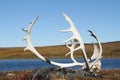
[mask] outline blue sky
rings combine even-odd
[[[59,30],[66,29],[70,26],[69,25],[65,20],[61,13],[62,12],[66,14],[71,18],[82,37],[85,43],[90,43],[95,40],[89,35],[90,34],[86,31],[89,29],[93,31],[98,36],[100,41],[103,42],[116,41],[120,40],[120,0],[0,0],[0,47],[16,47],[25,46],[25,42],[21,40],[25,35],[21,28],[27,28],[29,24],[34,18],[34,17],[39,16],[39,18],[35,24],[32,30],[31,36],[33,45],[36,46],[43,46],[60,45],[62,41],[63,41],[70,37],[72,33],[63,33],[59,32]]]

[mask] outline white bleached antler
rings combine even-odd
[[[93,56],[92,54],[91,60],[94,60],[90,63],[90,67],[91,69],[93,65],[94,66],[102,57],[102,47],[100,42],[97,37],[92,31],[88,30],[91,34],[91,36],[95,38],[97,41],[99,45],[99,50],[95,44],[94,47],[95,48],[94,51]],[[99,64],[101,64],[100,61]]]
[[[98,50],[97,45],[94,44],[94,52],[91,58],[92,59],[100,58],[98,59],[102,58],[102,47],[100,42],[97,37],[92,31],[88,30],[91,34],[91,36],[95,38],[96,39],[98,44],[99,44],[99,48]]]
[[[65,43],[66,45],[70,50],[70,52],[68,52],[65,56],[69,55],[70,53],[72,61],[76,63],[77,63],[77,62],[74,57],[73,55],[74,51],[75,48],[78,42],[77,40],[72,40],[74,41],[69,41],[72,43],[70,47],[67,43]]]
[[[43,56],[39,55],[39,54],[36,50],[32,45],[30,37],[30,33],[33,26],[36,21],[39,17],[38,16],[31,22],[30,23],[30,24],[27,29],[23,29],[22,27],[23,31],[27,32],[26,33],[26,37],[24,38],[25,42],[26,40],[27,46],[24,50],[25,52],[25,50],[29,50],[35,54],[40,58],[45,61],[46,60]]]
[[[66,67],[78,66],[82,66],[84,64],[82,63],[73,63],[75,62],[71,63],[60,63],[52,61],[44,57],[40,54],[38,53],[36,49],[32,46],[30,35],[31,30],[34,24],[38,18],[37,16],[30,24],[28,28],[26,30],[24,29],[22,30],[26,32],[26,36],[24,40],[26,41],[27,45],[27,47],[23,50],[29,50],[35,54],[38,58],[44,61],[53,65],[55,65],[61,67],[61,68]]]
[[[63,32],[72,32],[73,36],[65,41],[64,42],[66,45],[70,50],[71,51],[67,53],[66,56],[69,54],[71,55],[71,60],[72,58],[73,62],[77,63],[77,62],[74,57],[73,54],[76,50],[80,50],[81,49],[83,53],[83,56],[85,61],[86,69],[89,70],[92,68],[94,67],[92,66],[97,66],[94,64],[98,64],[98,61],[100,65],[101,64],[99,60],[100,60],[102,53],[102,47],[100,42],[97,37],[92,31],[88,30],[91,34],[91,36],[93,36],[97,41],[99,45],[100,51],[94,43],[94,52],[91,58],[89,60],[87,57],[85,50],[84,44],[82,39],[80,35],[74,25],[72,21],[66,14],[62,13],[66,20],[66,22],[67,20],[70,25],[70,28],[65,30],[60,30]],[[71,42],[71,46],[68,45],[67,42],[71,41],[69,42]],[[75,47],[79,42],[80,46],[79,46],[75,48]],[[93,62],[90,62],[91,61]]]
[[[70,25],[70,28],[66,30],[59,30],[62,32],[72,32],[73,36],[68,39],[65,41],[63,42],[66,43],[69,41],[72,41],[72,46],[67,48],[71,49],[69,50],[71,51],[67,54],[71,54],[71,57],[74,62],[76,62],[76,61],[73,56],[74,51],[79,50],[81,49],[83,53],[84,61],[85,59],[86,69],[89,70],[90,69],[89,62],[88,64],[88,60],[85,50],[84,43],[80,35],[74,25],[72,21],[66,14],[62,13],[66,20],[66,22],[67,20]],[[75,48],[76,43],[75,42],[76,39],[79,43],[81,45]]]
[[[101,49],[98,50],[95,44],[94,47],[94,52],[91,58],[92,59],[88,59],[85,51],[84,43],[80,35],[74,25],[72,21],[67,15],[63,13],[63,15],[70,25],[70,28],[66,30],[60,30],[63,32],[72,32],[73,34],[73,36],[65,41],[63,42],[67,44],[66,45],[70,50],[70,52],[66,54],[66,57],[69,53],[71,56],[72,61],[73,59],[73,63],[60,63],[52,61],[44,57],[40,54],[37,52],[37,51],[32,45],[30,36],[31,30],[34,24],[38,18],[37,16],[33,21],[32,21],[27,29],[24,29],[22,30],[26,32],[26,37],[24,38],[25,42],[26,40],[27,46],[24,50],[29,50],[35,54],[38,58],[44,61],[53,65],[54,65],[58,66],[62,68],[65,67],[79,66],[83,67],[81,66],[84,66],[84,63],[77,62],[74,58],[74,57],[73,55],[76,50],[82,50],[84,59],[85,60],[85,64],[86,68],[84,69],[89,70],[95,66],[96,66],[96,65],[101,57],[102,53],[102,47],[99,41],[96,36],[93,32],[89,30],[89,31],[91,34],[97,41],[99,45],[99,48]],[[70,47],[67,43],[70,41],[72,43]],[[77,44],[81,44],[80,45],[76,47]]]
[[[99,50],[96,44],[93,43],[94,47],[94,51],[89,61],[92,60],[96,59],[99,55]]]
[[[94,37],[99,45],[99,50],[97,46],[97,45],[94,44],[94,51],[90,59],[88,59],[89,64],[90,68],[90,71],[94,71],[94,70],[98,72],[100,71],[101,67],[101,63],[100,59],[102,58],[102,47],[100,42],[95,34],[90,30],[88,30],[91,34],[92,37]],[[85,69],[83,68],[87,68],[86,67],[85,63],[82,68]]]

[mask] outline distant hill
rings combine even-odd
[[[111,42],[105,42],[108,43],[120,43],[120,41],[113,41]]]
[[[34,59],[32,58],[36,59],[38,58],[31,52],[29,51],[25,51],[24,53],[23,47],[15,47],[13,48],[0,48],[0,59]],[[36,49],[37,49],[39,53],[48,58],[69,58],[69,56],[65,57],[65,54],[69,52],[69,50],[65,45],[61,45],[59,46],[52,46],[40,47],[36,47]],[[103,51],[103,58],[120,58],[120,41],[113,41],[115,42],[110,42],[102,43]],[[92,54],[93,52],[93,44],[85,44],[86,51],[89,58]],[[74,55],[76,58],[82,58],[82,54],[81,51],[76,51]]]

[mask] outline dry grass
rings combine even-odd
[[[37,58],[33,53],[29,51],[25,51],[24,53],[23,49],[25,48],[21,47],[17,47],[19,48],[0,48],[0,59],[30,59]],[[69,49],[65,46],[50,46],[48,47],[36,47],[36,48],[40,54],[48,58],[66,58],[65,55],[65,54],[69,52]],[[104,43],[102,44],[103,48],[103,58],[120,58],[120,41],[118,42]],[[89,58],[92,54],[93,52],[93,45],[91,44],[85,44],[86,51]],[[81,51],[76,51],[74,56],[77,58],[82,58],[82,56]],[[69,57],[70,56],[66,57],[69,58]]]
[[[4,72],[0,72],[0,80],[31,80],[29,79],[31,72],[31,70],[27,71],[14,71]],[[99,73],[100,74],[104,77],[102,78],[88,77],[75,76],[77,77],[73,80],[120,80],[120,70],[104,70]],[[64,78],[61,79],[56,77],[53,79],[51,80],[69,80],[67,79],[62,79]]]
[[[31,71],[30,70],[28,71],[14,71],[4,72],[0,72],[0,80],[29,80],[30,75]]]

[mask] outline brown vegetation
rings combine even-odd
[[[14,71],[4,72],[0,72],[0,80],[31,80],[29,79],[31,71],[30,70],[28,71]]]
[[[0,59],[30,59],[37,58],[32,52],[28,51],[23,52],[25,51],[23,49],[25,48],[21,47],[17,48],[16,47],[14,48],[0,48]],[[36,48],[40,54],[48,58],[66,58],[65,55],[65,54],[69,52],[69,50],[66,46],[62,45],[64,46],[52,46],[40,47],[36,47]],[[106,43],[102,43],[103,51],[103,58],[120,58],[120,41],[116,42],[112,42]],[[91,44],[85,44],[86,51],[89,58],[92,54],[93,52],[93,45]],[[74,56],[77,58],[82,58],[82,56],[81,51],[76,51]],[[69,58],[69,57],[70,56],[66,57]]]
[[[4,72],[0,72],[0,80],[30,80],[29,77],[30,79],[30,75],[32,70],[28,70],[30,71],[14,71]],[[76,76],[76,79],[73,80],[120,80],[120,70],[104,70],[102,71],[98,74],[102,75],[103,78],[90,77],[86,77]],[[52,80],[69,80],[67,79],[61,79],[56,76],[51,79]]]

